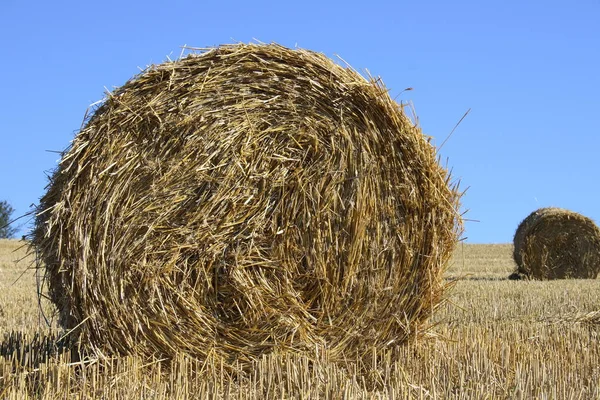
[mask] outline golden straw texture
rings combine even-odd
[[[516,272],[510,276],[513,280],[525,277],[535,279],[596,278],[600,270],[600,230],[592,220],[580,214],[560,208],[541,208],[532,213],[520,223],[514,237],[514,250],[513,257],[517,267]]]
[[[446,170],[439,165],[434,147],[391,98],[381,83],[364,79],[352,68],[343,68],[321,54],[269,44],[226,45],[147,69],[110,95],[87,122],[64,154],[40,205],[32,242],[45,266],[51,299],[57,304],[63,326],[75,328],[82,342],[103,353],[140,354],[168,359],[181,352],[203,359],[243,364],[269,351],[324,352],[335,361],[370,349],[394,346],[415,336],[441,299],[444,284],[441,277],[461,230],[458,193]]]

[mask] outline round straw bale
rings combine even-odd
[[[416,334],[441,298],[443,287],[442,275],[461,230],[458,193],[446,170],[439,165],[434,147],[389,96],[384,86],[311,51],[290,49],[274,44],[226,45],[147,69],[108,96],[86,123],[64,154],[41,201],[32,241],[45,264],[50,296],[59,309],[61,322],[67,329],[76,327],[82,341],[103,352],[169,357],[179,353],[241,365],[271,350],[312,351],[318,347],[337,360],[367,348],[378,348],[404,342]]]
[[[541,208],[532,213],[520,223],[515,233],[513,257],[518,269],[508,278],[512,279],[529,278],[542,280],[572,278],[596,278],[600,270],[600,230],[592,220],[580,214],[560,208]]]

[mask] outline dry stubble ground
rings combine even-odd
[[[52,356],[52,343],[60,333],[56,325],[47,326],[38,306],[35,274],[21,242],[0,240],[0,338],[4,338],[0,358],[0,398],[104,398],[109,399],[138,398],[382,398],[449,398],[508,399],[519,398],[600,399],[600,280],[569,280],[546,282],[518,282],[505,280],[512,270],[511,245],[459,245],[447,275],[448,281],[455,284],[449,296],[449,301],[435,313],[430,339],[402,348],[400,362],[387,362],[385,354],[362,366],[366,374],[323,361],[312,366],[306,359],[273,355],[264,358],[249,375],[227,378],[217,369],[204,368],[191,360],[183,358],[174,364],[174,369],[167,373],[159,363],[149,365],[133,357],[100,361],[73,362],[68,355]],[[51,304],[42,303],[45,314],[52,315]],[[34,341],[32,350],[26,347]]]

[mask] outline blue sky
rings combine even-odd
[[[381,76],[393,96],[413,103],[423,130],[440,145],[468,109],[472,109],[440,152],[468,191],[463,199],[468,218],[479,222],[466,222],[467,243],[509,243],[518,223],[534,209],[545,206],[566,207],[600,221],[597,151],[600,144],[600,2],[580,0],[569,3],[553,1],[391,1],[387,2],[317,1],[289,2],[280,1],[222,2],[181,1],[36,1],[0,0],[0,42],[2,47],[0,110],[0,199],[8,200],[16,210],[15,215],[25,214],[43,194],[47,179],[45,174],[55,166],[59,155],[48,151],[64,150],[80,126],[87,107],[103,97],[104,90],[120,86],[147,65],[178,57],[183,45],[198,47],[257,40],[319,51],[331,57],[339,55],[357,69]],[[400,93],[409,86],[414,91]]]

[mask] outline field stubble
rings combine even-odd
[[[446,276],[454,288],[449,292],[448,301],[437,310],[425,340],[399,348],[399,362],[389,362],[389,354],[377,354],[363,360],[362,364],[337,365],[328,362],[324,355],[321,362],[313,363],[303,357],[272,354],[265,357],[246,375],[226,376],[218,366],[207,366],[184,357],[175,361],[168,373],[160,363],[129,357],[114,359],[76,361],[56,343],[62,333],[54,322],[52,305],[43,299],[40,313],[37,295],[38,282],[22,242],[0,240],[0,334],[3,340],[0,350],[0,398],[103,398],[107,399],[160,398],[297,398],[420,399],[435,398],[496,399],[515,398],[600,399],[600,280],[510,281],[505,278],[514,268],[511,245],[481,245],[459,244]],[[49,327],[45,316],[52,321]]]

